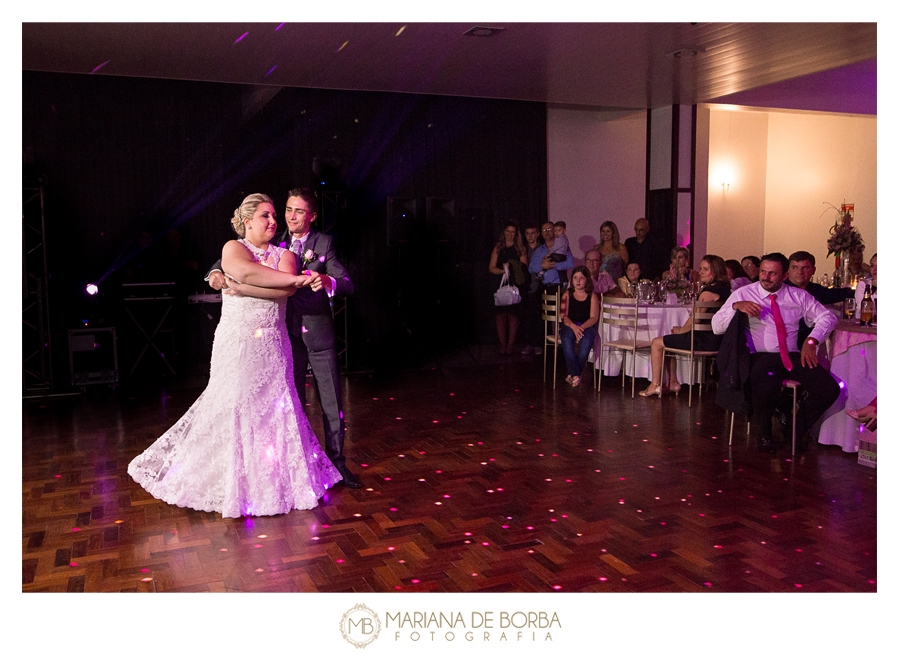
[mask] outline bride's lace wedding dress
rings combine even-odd
[[[215,331],[209,385],[181,419],[128,465],[128,474],[156,498],[181,507],[218,512],[225,518],[284,514],[293,509],[312,509],[327,489],[342,479],[316,438],[301,407],[295,387],[290,343],[285,326],[286,299],[268,300],[223,293],[222,317]],[[266,252],[241,239],[258,261],[276,270],[283,249],[271,245]]]

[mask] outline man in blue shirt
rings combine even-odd
[[[549,253],[555,240],[554,226],[553,222],[546,222],[541,226],[541,231],[545,244],[535,249],[529,264],[529,271],[534,274],[542,275],[544,289],[554,289],[559,287],[560,281],[558,270],[570,270],[574,268],[574,259],[570,249],[566,249],[566,260],[558,263],[550,261]]]

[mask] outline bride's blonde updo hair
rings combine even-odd
[[[251,219],[261,203],[268,203],[274,205],[270,197],[261,193],[255,193],[246,197],[238,208],[234,212],[231,222],[233,228],[237,235],[242,238],[245,237],[246,231],[245,222]]]

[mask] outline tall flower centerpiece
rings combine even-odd
[[[864,247],[864,242],[858,230],[852,226],[852,218],[853,206],[843,203],[839,209],[832,205],[824,202],[838,214],[834,224],[829,230],[830,236],[827,241],[828,255],[836,254],[836,267],[840,266],[841,257],[848,255],[852,252],[861,251]]]

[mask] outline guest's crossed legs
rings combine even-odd
[[[790,353],[793,368],[789,372],[783,365],[779,353],[756,353],[751,355],[750,366],[750,383],[753,413],[757,418],[760,439],[764,441],[772,441],[772,419],[784,380],[788,379],[800,382],[802,391],[806,391],[805,401],[799,403],[799,412],[797,416],[797,438],[803,437],[810,427],[834,402],[838,398],[840,391],[839,386],[830,373],[821,366],[810,368],[801,365],[799,352]]]

